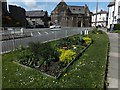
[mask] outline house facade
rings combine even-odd
[[[54,24],[58,24],[65,27],[87,27],[91,26],[91,13],[87,5],[83,6],[72,6],[68,5],[63,1],[65,0],[62,0],[51,13],[51,22]]]
[[[39,27],[37,28],[44,27],[48,27],[48,12],[46,11],[41,10],[37,10],[35,11],[26,11],[26,18],[28,22],[28,26],[29,24],[28,28],[29,26],[32,27],[36,28]]]
[[[120,24],[120,0],[112,0],[109,4],[108,6],[109,10],[108,14],[109,12],[108,17],[108,29],[110,29],[112,25],[115,26],[116,24]]]
[[[108,12],[103,10],[102,10],[98,12],[97,15],[97,21],[96,18],[96,14],[95,12],[92,16],[92,21],[91,26],[95,26],[95,22],[96,24],[96,26],[105,27],[107,27],[108,19]]]

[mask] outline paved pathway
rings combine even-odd
[[[108,30],[104,29],[101,29],[105,32],[106,32],[109,38],[110,44],[109,60],[108,65],[108,70],[107,79],[109,84],[108,88],[111,90],[115,90],[113,89],[118,90],[120,90],[120,58],[119,60],[120,56],[119,57],[120,52],[119,49],[120,51],[120,34],[116,33],[110,33],[106,31]]]
[[[109,38],[110,44],[109,60],[108,69],[108,73],[107,77],[108,75],[107,79],[109,84],[108,88],[111,89],[111,88],[115,88],[115,90],[120,90],[120,59],[119,61],[120,55],[119,57],[120,51],[119,52],[120,46],[120,34],[116,33],[110,33],[105,31],[107,30],[102,30],[106,32]]]
[[[108,79],[107,77],[109,84],[108,88],[119,88],[119,89],[117,90],[120,90],[120,88],[120,87],[117,86],[120,86],[118,82],[119,80],[120,82],[120,77],[118,77],[118,71],[120,71],[120,68],[118,68],[118,57],[120,57],[118,54],[119,54],[118,49],[118,44],[119,46],[118,42],[119,43],[118,39],[119,41],[118,34],[116,33],[107,33],[109,37],[110,43],[110,49],[109,58],[108,73]]]

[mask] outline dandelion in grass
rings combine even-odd
[[[85,64],[82,64],[82,66],[85,66]]]
[[[80,66],[82,63],[83,62],[79,62]]]
[[[67,73],[65,73],[64,76],[67,76]]]

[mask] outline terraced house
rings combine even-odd
[[[62,26],[71,27],[87,27],[91,26],[91,13],[87,5],[83,6],[72,6],[68,5],[63,1],[65,0],[62,0],[51,13],[51,20],[53,24],[58,24]]]
[[[108,28],[111,28],[112,25],[116,26],[114,25],[119,24],[120,24],[120,0],[111,0],[111,1],[108,6],[109,10],[108,19]]]
[[[36,27],[36,28],[39,27],[37,28],[44,27],[48,27],[48,12],[46,11],[40,10],[37,10],[33,11],[26,11],[26,18],[28,22],[29,26]]]
[[[103,27],[106,27],[108,22],[108,12],[104,10],[100,9],[102,10],[98,12],[97,15],[97,23],[96,20],[96,14],[95,12],[92,16],[92,22],[91,25],[92,23],[92,27],[93,25],[94,27],[96,22],[96,26]]]

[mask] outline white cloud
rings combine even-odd
[[[36,0],[21,0],[25,5],[31,8],[31,7],[35,7],[37,3]]]
[[[26,10],[26,11],[33,10],[46,10],[46,9],[45,5],[36,5],[34,8],[34,6],[31,8],[27,7]]]

